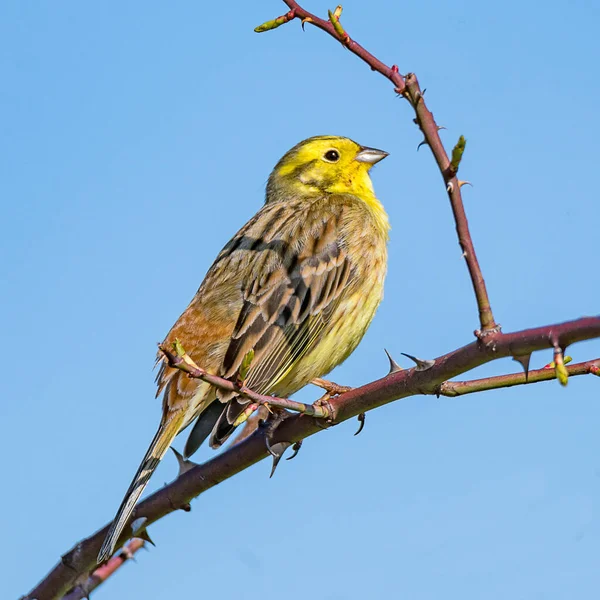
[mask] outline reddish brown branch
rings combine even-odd
[[[392,401],[417,394],[434,394],[443,382],[497,358],[525,355],[538,350],[552,350],[556,341],[563,348],[579,341],[600,337],[600,316],[579,319],[574,321],[507,334],[492,334],[483,341],[479,340],[435,359],[433,366],[423,372],[412,369],[394,372],[383,378],[330,399],[334,422],[339,423]],[[193,498],[268,456],[261,428],[251,436],[201,465],[197,465],[183,473],[173,482],[151,495],[138,505],[133,518],[146,517],[148,526],[179,507],[187,507]],[[30,593],[26,599],[51,600],[62,597],[74,584],[77,579],[94,569],[97,554],[108,529],[107,525],[95,533],[75,545]],[[323,430],[323,420],[300,414],[284,420],[273,434],[272,444],[280,442],[297,442]]]
[[[328,409],[324,406],[300,403],[292,400],[259,394],[246,387],[243,383],[239,384],[224,378],[209,373],[194,363],[188,355],[178,356],[170,351],[165,347],[159,344],[159,348],[166,357],[170,366],[188,373],[190,377],[203,380],[217,388],[233,392],[254,402],[257,406],[264,405],[269,405],[320,418],[326,418],[329,416]]]
[[[480,335],[477,341],[435,359],[432,366],[424,370],[393,370],[386,377],[332,398],[329,403],[331,422],[339,423],[392,401],[418,394],[464,393],[508,385],[524,383],[524,375],[514,374],[502,378],[446,383],[450,379],[495,359],[509,356],[524,357],[535,351],[562,349],[576,342],[600,337],[600,317],[588,317],[565,323],[505,334],[499,332],[493,317],[484,283],[474,250],[460,193],[460,183],[456,177],[457,161],[452,165],[443,147],[433,115],[426,107],[416,76],[410,74],[403,78],[396,67],[388,67],[350,38],[340,24],[318,18],[290,0],[284,0],[292,10],[268,25],[267,30],[295,18],[306,20],[328,33],[393,83],[397,92],[409,100],[416,113],[416,121],[433,153],[445,181],[453,210],[460,244],[464,251],[479,309],[481,329],[485,335]],[[174,481],[148,497],[137,506],[133,518],[145,517],[147,526],[178,508],[188,511],[192,499],[268,456],[262,428],[255,433],[203,464],[184,469]],[[75,545],[28,595],[26,600],[54,600],[61,597],[96,567],[96,556],[108,529],[108,525]],[[273,434],[272,443],[300,441],[321,431],[324,425],[322,421],[306,414],[297,414],[283,421]],[[598,360],[566,368],[572,375],[585,365],[585,372],[599,374]],[[554,378],[555,371],[543,369],[530,373],[530,378]],[[197,372],[203,379],[209,374]]]
[[[114,556],[106,563],[94,570],[86,579],[71,590],[68,594],[63,597],[63,600],[81,600],[89,598],[90,593],[96,589],[119,569],[122,567],[125,562],[133,558],[134,554],[139,550],[144,547],[145,541],[138,538],[134,538],[123,546],[122,550]]]
[[[290,9],[288,16],[292,14],[296,18],[308,22],[331,35],[371,67],[371,69],[380,73],[392,83],[396,92],[406,98],[414,109],[416,116],[415,121],[424,135],[424,141],[430,148],[444,180],[452,209],[459,243],[466,261],[473,288],[475,293],[479,314],[480,330],[485,334],[497,328],[492,311],[485,283],[478,261],[472,240],[461,194],[461,183],[456,176],[458,169],[453,167],[439,135],[439,128],[431,111],[427,108],[416,75],[411,73],[402,77],[396,65],[389,67],[355,41],[345,32],[341,37],[330,21],[322,19],[306,10],[293,0],[283,0]]]
[[[553,380],[557,378],[554,368],[543,367],[545,368],[529,371],[527,375],[523,372],[466,381],[446,381],[437,388],[436,394],[448,397],[454,397],[484,391]],[[590,374],[600,374],[600,358],[588,361],[569,365],[566,367],[569,377]]]

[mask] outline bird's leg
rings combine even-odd
[[[333,396],[336,396],[348,391],[352,390],[352,387],[346,386],[342,386],[336,383],[320,378],[316,378],[311,381],[311,383],[325,390],[326,394],[314,403],[318,405],[325,405],[327,408],[327,400]],[[354,435],[358,435],[364,428],[366,417],[365,413],[361,413],[358,415],[359,427]],[[330,424],[332,419],[327,419]]]
[[[323,389],[327,392],[328,397],[333,397],[352,390],[352,387],[347,386],[343,386],[331,381],[320,378],[316,378],[311,381],[312,384],[317,386]]]
[[[330,406],[329,401],[332,397],[340,395],[351,390],[352,388],[348,386],[343,386],[328,380],[320,378],[316,378],[311,381],[311,383],[325,390],[325,394],[323,396],[313,403],[313,406],[320,406],[325,408],[329,416],[326,419],[327,427],[321,426],[317,420],[318,426],[324,429],[333,424],[331,404]]]

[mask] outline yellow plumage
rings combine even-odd
[[[164,340],[167,347],[178,338],[190,357],[205,370],[226,377],[235,376],[245,355],[253,349],[254,356],[245,385],[257,392],[288,397],[315,378],[323,376],[348,357],[361,340],[381,300],[387,260],[388,218],[382,205],[375,196],[368,169],[388,154],[378,150],[362,147],[345,137],[321,136],[302,141],[283,156],[268,179],[265,205],[229,242],[214,261],[196,295]],[[126,495],[99,554],[99,562],[111,556],[137,501],[153,472],[176,434],[197,418],[186,446],[186,456],[192,454],[209,434],[211,447],[219,447],[235,429],[234,424],[248,402],[170,368],[159,356],[158,393],[163,393],[163,415],[159,429]]]

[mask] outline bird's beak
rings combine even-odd
[[[369,163],[367,164],[373,165],[377,163],[387,157],[389,153],[378,149],[366,147],[361,147],[355,158],[358,162]]]

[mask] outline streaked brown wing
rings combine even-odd
[[[278,268],[249,282],[243,291],[243,305],[224,359],[222,373],[226,377],[234,376],[248,351],[253,350],[255,354],[246,384],[258,393],[267,393],[287,375],[300,358],[312,349],[318,341],[323,330],[327,325],[338,301],[352,274],[352,263],[342,245],[339,230],[339,215],[330,215],[329,219],[307,227],[307,235],[299,236],[303,241],[301,246],[284,245],[280,248],[281,258]]]

